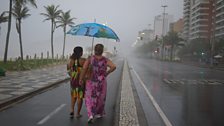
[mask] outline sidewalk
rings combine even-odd
[[[37,93],[39,93],[45,89],[46,89],[60,83],[61,82],[68,80],[67,72],[66,69],[66,65],[57,65],[52,67],[39,69],[27,71],[14,72],[10,72],[4,77],[0,77],[0,110],[1,110],[16,102],[20,101],[24,99],[32,96]]]
[[[137,114],[137,110],[136,107],[133,93],[132,89],[130,76],[129,71],[128,65],[126,60],[125,59],[124,65],[122,79],[121,91],[120,106],[120,113],[119,126],[139,126],[139,122]]]

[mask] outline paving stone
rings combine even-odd
[[[120,109],[120,115],[119,126],[128,126],[132,125],[139,126],[139,124],[136,110],[134,98],[131,85],[130,79],[128,71],[127,63],[125,61],[124,70],[124,71],[122,79],[122,87],[121,92]]]
[[[22,95],[27,93],[29,92],[16,91],[12,92],[10,92],[10,94],[15,95]]]
[[[13,97],[13,95],[5,94],[0,94],[0,101],[3,100],[5,100],[9,98]]]
[[[0,92],[13,91],[14,89],[2,88],[0,88]]]

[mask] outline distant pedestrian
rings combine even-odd
[[[84,94],[84,87],[82,87],[79,83],[80,74],[85,60],[84,58],[81,58],[83,54],[83,48],[78,46],[74,48],[72,56],[71,55],[70,60],[67,68],[71,79],[70,81],[71,93],[71,106],[70,117],[73,118],[74,116],[74,108],[77,100],[77,104],[78,110],[77,108],[76,118],[78,118],[82,116],[80,113],[82,106]]]
[[[96,54],[88,58],[85,62],[83,67],[83,71],[81,73],[80,80],[80,84],[84,85],[83,80],[87,75],[87,77],[85,91],[85,102],[88,114],[88,123],[91,123],[94,117],[95,118],[100,118],[104,116],[105,115],[105,111],[104,108],[106,99],[107,85],[106,77],[112,72],[116,69],[116,67],[114,63],[110,60],[103,56],[102,55],[104,46],[101,44],[97,44],[94,49],[95,53]],[[107,70],[107,67],[109,67],[109,70]]]

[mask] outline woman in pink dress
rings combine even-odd
[[[105,111],[104,108],[106,99],[107,85],[106,77],[112,72],[116,69],[116,67],[114,63],[112,63],[112,61],[103,56],[102,55],[104,46],[101,44],[97,44],[95,47],[94,52],[95,50],[95,55],[91,56],[88,60],[86,60],[83,67],[83,71],[81,72],[80,79],[80,84],[83,84],[83,80],[85,76],[89,76],[87,78],[85,92],[85,102],[88,114],[88,123],[91,123],[94,117],[95,118],[100,118],[104,116],[105,115]],[[107,67],[109,67],[109,70],[107,70]]]

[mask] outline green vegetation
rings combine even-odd
[[[50,66],[58,64],[66,63],[67,60],[55,59],[51,60],[53,59],[33,59],[29,60],[25,60],[9,61],[6,63],[5,63],[2,61],[0,61],[0,68],[7,71],[11,71],[26,70],[34,69],[39,68]]]

